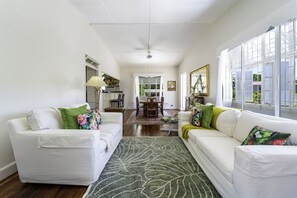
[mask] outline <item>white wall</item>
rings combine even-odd
[[[1,91],[0,113],[0,181],[15,170],[14,158],[8,134],[8,129],[6,123],[8,119],[23,116],[29,111],[36,108],[55,106],[61,106],[76,103],[81,103],[85,101],[85,72],[84,55],[87,54],[94,58],[100,63],[100,67],[114,76],[119,77],[119,67],[109,52],[98,37],[78,11],[65,0],[2,0],[0,4],[0,23],[1,27],[0,36],[0,93]]]
[[[210,64],[210,93],[209,97],[206,97],[206,102],[210,102],[215,104],[216,99],[217,83],[218,56],[220,51],[226,48],[231,48],[238,45],[242,42],[265,32],[270,25],[275,26],[280,24],[297,15],[296,0],[240,0],[224,14],[211,25],[205,33],[203,37],[197,39],[197,41],[191,50],[181,64],[179,68],[179,75],[184,72],[188,72],[189,73],[194,70],[207,64]],[[189,87],[188,92],[189,94]]]
[[[121,67],[121,74],[120,89],[124,91],[125,95],[125,107],[128,109],[132,109],[136,107],[133,107],[134,102],[135,104],[134,89],[133,91],[134,85],[134,81],[133,74],[136,73],[162,73],[164,76],[164,83],[163,81],[164,90],[163,88],[164,94],[164,109],[178,109],[179,107],[177,101],[178,103],[178,83],[177,86],[177,90],[175,91],[167,91],[167,81],[178,81],[177,75],[178,69],[177,67],[157,67],[153,66],[155,67]]]

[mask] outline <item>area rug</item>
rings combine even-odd
[[[145,117],[141,114],[138,114],[136,117],[136,111],[133,111],[131,115],[128,119],[126,123],[123,124],[126,125],[138,124],[145,125],[151,125],[162,124],[161,118],[163,117],[160,113],[157,118],[149,118]],[[164,112],[164,116],[168,116],[166,112]]]
[[[173,197],[179,198],[182,197],[206,197],[210,198],[215,197],[221,197],[217,191],[186,148],[181,140],[177,137],[124,137],[121,141],[102,173],[99,179],[89,187],[84,197],[89,198],[107,198],[111,197],[124,198],[140,198]]]

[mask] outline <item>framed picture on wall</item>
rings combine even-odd
[[[176,91],[176,81],[167,81],[167,91]]]
[[[190,79],[191,93],[192,95],[207,96],[209,95],[209,64],[195,70],[190,73]]]

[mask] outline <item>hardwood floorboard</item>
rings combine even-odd
[[[31,184],[27,183],[25,184],[21,182],[17,173],[15,173],[9,177],[4,180],[0,182],[0,198],[61,198],[81,198],[87,189],[87,187],[85,186],[57,185],[43,184]],[[123,129],[124,133],[124,136],[168,136],[167,131],[160,131],[160,125],[146,125],[134,124],[132,125],[124,125]],[[124,123],[126,122],[133,112],[135,110],[126,110],[124,116]],[[174,116],[180,110],[163,110],[169,115]],[[169,136],[177,136],[177,132],[171,132]]]

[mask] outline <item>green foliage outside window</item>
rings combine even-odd
[[[257,92],[253,92],[253,103],[256,104],[261,104],[261,92],[259,91]]]
[[[232,78],[232,100],[235,100],[236,99],[235,95],[236,96],[235,81],[235,75],[233,75]]]
[[[140,92],[140,94],[139,92],[140,96],[145,96],[145,85],[144,84],[140,84],[140,90],[139,88]]]
[[[259,91],[254,91],[253,94],[253,101],[251,103],[257,104],[261,104],[261,90]],[[233,75],[232,78],[232,100],[236,100],[236,82],[235,75]],[[253,74],[253,82],[257,82],[261,81],[261,74]],[[260,89],[261,89],[261,87],[257,88]]]
[[[256,80],[257,82],[261,81],[261,74],[253,74],[253,79],[254,83]]]

